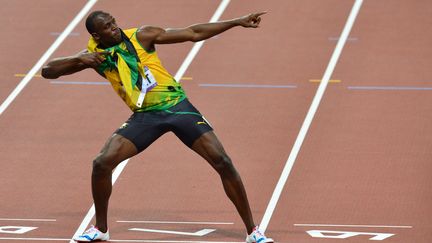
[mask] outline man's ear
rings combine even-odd
[[[97,41],[101,40],[100,39],[100,35],[99,35],[96,33],[92,33],[91,36]]]

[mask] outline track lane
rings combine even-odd
[[[324,240],[310,237],[305,231],[310,230],[322,230],[384,233],[394,234],[383,242],[430,242],[431,234],[425,229],[431,222],[427,216],[430,209],[430,181],[427,171],[431,170],[428,148],[431,142],[428,136],[430,113],[427,104],[431,103],[428,91],[364,91],[348,90],[349,86],[377,85],[382,86],[424,86],[431,72],[425,65],[429,58],[424,55],[431,50],[426,44],[431,36],[420,34],[425,27],[427,12],[430,3],[420,2],[413,4],[407,1],[384,1],[378,2],[366,1],[351,35],[359,39],[346,47],[334,75],[342,83],[330,85],[303,147],[292,175],[280,201],[285,207],[278,207],[277,214],[286,218],[276,217],[273,224],[286,224],[291,234],[291,239],[309,242]],[[371,227],[318,226],[296,227],[294,223],[350,225],[371,225]],[[373,236],[362,235],[346,238],[343,242],[364,242]],[[380,228],[372,225],[383,225],[396,226],[407,225],[413,228],[400,228],[396,227]],[[411,60],[419,60],[419,66],[406,65]],[[324,239],[328,242],[341,242],[341,239]],[[416,47],[406,46],[407,41],[416,43]],[[411,16],[413,8],[419,10],[415,16]]]
[[[0,70],[2,83],[0,81],[0,99],[2,104],[6,98],[18,84],[23,77],[15,75],[18,74],[26,74],[54,41],[57,37],[53,32],[61,32],[69,22],[85,3],[83,0],[73,2],[65,2],[65,4],[59,4],[55,1],[49,0],[44,0],[37,2],[28,2],[19,0],[17,1],[3,1],[0,11],[0,19],[3,24],[2,31],[8,35],[0,40],[2,47],[3,55],[8,58],[3,58],[0,62]],[[65,8],[71,10],[65,12]]]

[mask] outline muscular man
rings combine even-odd
[[[151,26],[123,30],[118,27],[114,18],[108,13],[101,11],[95,11],[90,14],[86,20],[86,27],[91,36],[86,50],[72,56],[53,59],[42,68],[42,76],[51,79],[78,72],[87,68],[92,68],[109,81],[114,89],[133,112],[132,116],[111,136],[93,162],[92,181],[92,193],[96,211],[96,224],[74,240],[86,242],[109,239],[107,220],[108,204],[112,189],[111,179],[113,169],[121,162],[141,152],[164,133],[171,131],[187,146],[203,157],[220,175],[225,192],[236,208],[245,225],[247,233],[246,242],[274,242],[263,235],[254,222],[242,180],[215,134],[211,126],[198,111],[188,100],[181,86],[166,70],[161,64],[155,49],[155,44],[167,44],[191,41],[195,42],[204,40],[237,26],[252,28],[258,27],[264,12],[254,13],[235,19],[213,23],[196,24],[185,28],[167,29]]]

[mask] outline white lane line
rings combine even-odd
[[[54,222],[57,220],[55,219],[30,219],[14,218],[0,218],[0,221],[27,221],[44,222]]]
[[[180,67],[178,71],[174,77],[177,82],[179,82],[195,57],[204,43],[206,41],[199,41],[201,42],[196,42],[193,46],[191,50],[188,54],[186,58]],[[222,1],[214,14],[210,20],[210,22],[214,22],[218,21],[221,16],[230,2],[230,0],[222,0]]]
[[[94,204],[93,204],[84,218],[74,235],[70,241],[70,243],[76,243],[73,239],[74,237],[82,234],[89,224],[91,220],[95,214],[95,209]],[[196,52],[188,62],[186,59],[190,58],[189,55],[186,58],[182,65],[177,72],[175,76],[180,78],[175,80],[180,80],[184,73],[195,56],[199,49]],[[222,0],[222,1],[215,13],[211,19],[211,21],[217,21],[218,19],[222,14],[226,7],[229,2],[229,0]],[[128,158],[127,160],[123,161],[115,170],[112,177],[112,184],[113,186],[116,180],[123,170],[127,164],[129,160]],[[189,62],[186,64],[184,63]]]
[[[20,82],[1,105],[0,108],[0,116],[4,112],[20,93],[30,81],[33,77],[54,52],[68,36],[73,30],[76,26],[83,18],[97,1],[98,0],[89,0],[87,3],[70,23],[61,34],[33,67]]]
[[[343,225],[325,224],[294,224],[294,226],[301,227],[341,227],[346,227],[371,228],[413,228],[413,226],[400,226],[382,225]]]
[[[284,186],[287,180],[307,133],[325,91],[340,55],[348,37],[352,27],[360,9],[363,0],[356,0],[353,6],[339,40],[336,46],[326,70],[321,81],[317,91],[300,130],[290,154],[282,172],[279,180],[276,186],[266,210],[262,220],[260,224],[260,228],[265,231],[268,225]]]
[[[174,240],[132,240],[126,239],[124,240],[110,239],[109,242],[130,242],[157,243],[245,243],[243,242],[235,242],[229,241],[231,242],[217,241],[196,241],[188,240],[186,241]],[[69,241],[69,239],[63,238],[20,238],[4,237],[0,237],[0,240],[6,240],[27,241]]]
[[[208,225],[232,225],[235,223],[231,222],[194,222],[188,221],[190,222],[180,221],[132,221],[124,220],[120,220],[115,222],[122,223],[140,223],[159,224],[189,224]]]

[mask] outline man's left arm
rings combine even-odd
[[[155,44],[169,44],[190,41],[195,42],[204,40],[210,38],[236,26],[241,26],[247,28],[256,28],[260,25],[261,17],[259,17],[267,12],[257,12],[259,13],[254,13],[238,18],[230,20],[211,23],[196,24],[185,28],[171,29],[165,29],[149,26],[141,28],[137,34],[138,39],[144,44],[147,44],[149,47]]]

